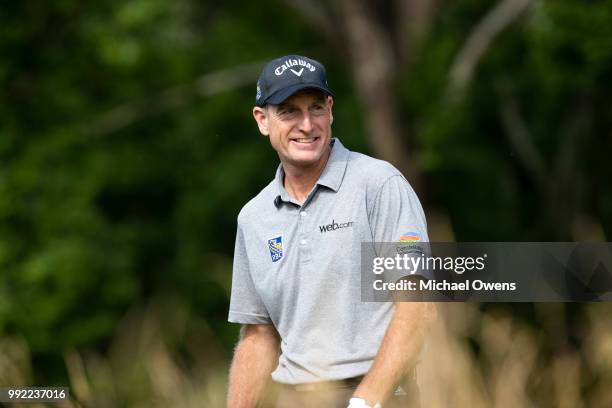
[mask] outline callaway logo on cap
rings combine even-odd
[[[332,92],[328,89],[325,69],[323,65],[317,61],[303,56],[295,55],[289,55],[271,61],[265,66],[257,82],[256,105],[261,106],[268,104],[276,105],[281,103],[290,96],[303,89],[310,88],[318,89],[329,95],[333,96]]]

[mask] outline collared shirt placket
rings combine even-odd
[[[311,203],[312,199],[316,193],[319,186],[315,185],[313,189],[304,202],[300,207],[298,211],[298,228],[300,263],[305,264],[310,263],[312,259],[312,247],[314,243],[312,241],[312,231],[313,229],[310,220],[311,218],[309,212],[313,209]]]

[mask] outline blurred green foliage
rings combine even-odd
[[[260,136],[250,114],[255,82],[204,98],[189,92],[182,101],[108,131],[99,132],[112,109],[129,108],[134,101],[155,108],[168,89],[192,86],[201,75],[296,52],[324,61],[336,96],[334,131],[352,149],[367,152],[361,112],[344,54],[333,48],[299,13],[282,2],[211,2],[146,0],[87,2],[65,0],[54,2],[7,2],[0,13],[0,336],[23,335],[33,354],[36,381],[42,384],[65,379],[62,356],[67,349],[105,350],[121,317],[132,306],[162,294],[180,298],[190,314],[206,321],[229,356],[238,328],[225,324],[237,211],[272,178],[278,161],[266,139]],[[612,207],[611,127],[612,41],[612,1],[537,1],[526,17],[502,33],[484,56],[463,100],[451,105],[445,98],[449,66],[477,20],[490,8],[490,1],[474,1],[444,3],[429,34],[414,50],[411,70],[397,79],[397,97],[403,119],[408,123],[428,190],[427,202],[447,212],[457,240],[572,240],[572,215],[584,215],[610,235]],[[512,94],[552,182],[559,177],[555,170],[571,159],[569,173],[555,192],[543,191],[520,164],[500,122],[500,97]],[[576,111],[586,124],[573,130],[571,119]],[[563,153],[564,140],[573,140],[569,153]],[[565,203],[571,210],[554,212]]]

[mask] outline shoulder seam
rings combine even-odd
[[[373,201],[375,205],[375,203],[376,203],[382,191],[382,190],[385,186],[392,178],[396,177],[400,177],[406,181],[407,182],[406,178],[400,173],[396,173],[398,174],[389,175],[391,176],[387,177],[378,189]],[[374,210],[374,205],[368,212],[368,220],[371,215],[373,210]]]

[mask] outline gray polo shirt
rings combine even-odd
[[[406,235],[428,242],[425,217],[418,198],[404,177],[389,163],[347,150],[338,139],[332,139],[332,153],[319,179],[302,206],[291,198],[283,186],[284,176],[282,166],[278,168],[275,179],[243,207],[239,215],[234,259],[229,321],[244,324],[274,324],[281,337],[281,354],[278,366],[271,376],[275,381],[291,384],[355,377],[366,373],[373,362],[392,316],[393,306],[391,302],[361,302],[360,250],[362,242],[396,242]]]

